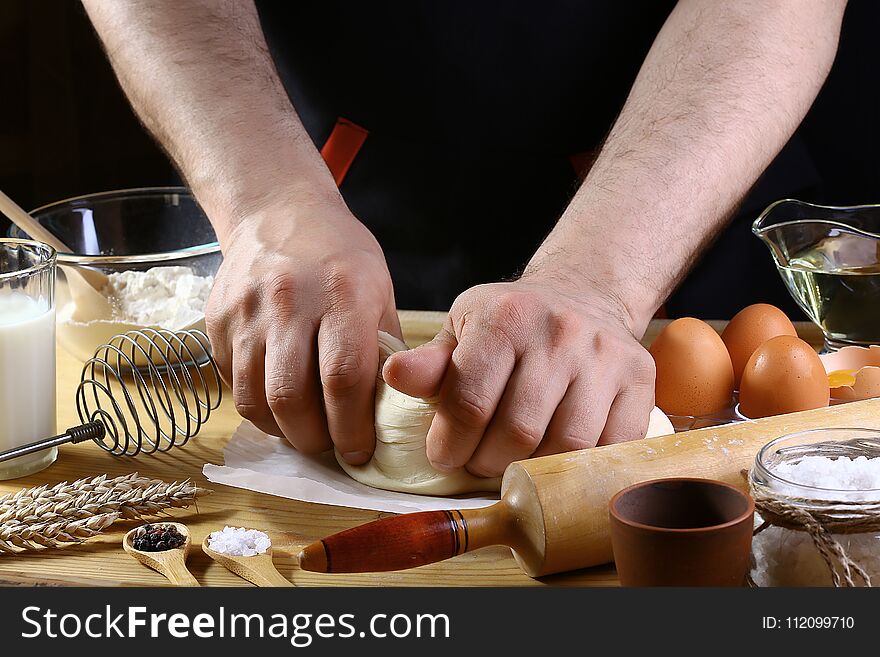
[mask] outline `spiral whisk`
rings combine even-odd
[[[222,397],[222,383],[206,334],[197,330],[173,332],[168,330],[143,329],[118,335],[97,349],[95,355],[85,363],[75,397],[79,419],[83,424],[57,436],[0,453],[0,462],[59,445],[93,440],[99,447],[116,456],[135,456],[142,453],[165,452],[194,438],[220,404]]]
[[[197,434],[221,401],[222,387],[218,369],[211,355],[207,336],[198,330],[175,332],[164,330],[143,329],[116,336],[107,344],[101,346],[93,357],[85,363],[76,393],[76,404],[80,421],[84,423],[100,422],[105,428],[105,435],[95,441],[100,447],[117,456],[135,456],[141,453],[163,452],[185,444]]]

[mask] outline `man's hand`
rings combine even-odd
[[[476,475],[498,475],[509,462],[532,455],[640,437],[647,424],[652,399],[653,363],[637,343],[652,315],[728,218],[732,210],[791,135],[815,97],[833,61],[845,1],[839,0],[709,2],[679,0],[649,52],[623,109],[587,177],[553,231],[537,251],[521,281],[477,287],[464,293],[455,303],[444,331],[428,346],[390,358],[383,371],[387,381],[411,395],[440,394],[440,408],[428,436],[428,456],[437,468],[465,466]]]
[[[445,331],[429,346],[390,358],[384,375],[392,384],[413,395],[440,394],[441,407],[428,438],[429,457],[439,468],[466,464],[475,474],[499,474],[507,462],[532,454],[638,437],[646,424],[651,397],[651,362],[636,342],[653,314],[800,122],[818,92],[834,58],[845,0],[744,0],[734,3],[679,0],[648,54],[626,102],[585,182],[518,282],[482,286],[465,292],[455,304]],[[320,413],[319,371],[325,385],[326,422],[338,448],[353,462],[365,461],[372,446],[371,397],[377,356],[375,328],[397,331],[391,287],[378,245],[343,207],[331,177],[300,122],[275,71],[252,0],[156,0],[146,3],[83,1],[126,92],[141,119],[174,158],[215,227],[226,258],[211,301],[209,330],[240,409],[266,429],[282,429],[302,448],[312,452],[330,444]],[[326,205],[303,202],[303,198],[338,199]],[[559,269],[589,278],[572,283]],[[281,189],[289,198],[272,203]]]
[[[267,432],[284,435],[298,448],[312,453],[335,445],[350,463],[367,461],[374,447],[373,392],[378,364],[377,327],[399,335],[391,282],[381,249],[371,234],[348,211],[331,176],[291,104],[269,54],[256,8],[251,0],[156,0],[134,3],[84,0],[84,5],[102,39],[118,77],[139,116],[175,160],[215,228],[225,257],[206,312],[212,345],[239,412]]]
[[[390,276],[381,249],[369,231],[352,216],[341,202],[311,206],[265,206],[225,239],[224,261],[216,280],[207,311],[208,332],[224,379],[230,384],[238,412],[266,432],[286,436],[295,447],[307,453],[318,453],[334,445],[348,462],[358,465],[368,460],[374,448],[374,389],[378,363],[377,328],[400,336]]]
[[[386,363],[383,374],[387,383],[408,394],[425,397],[439,395],[439,407],[428,434],[427,454],[433,466],[444,471],[463,466],[478,476],[498,476],[514,460],[641,438],[645,434],[654,397],[654,368],[652,359],[626,325],[625,312],[611,299],[574,290],[564,281],[543,279],[535,274],[513,282],[476,286],[458,297],[440,334],[433,341],[413,350],[393,355]]]

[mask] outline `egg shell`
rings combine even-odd
[[[748,306],[735,315],[722,332],[721,337],[728,350],[734,370],[735,386],[740,387],[743,370],[750,357],[759,346],[768,340],[779,335],[798,336],[791,321],[783,311],[769,304],[760,303]]]
[[[667,325],[654,341],[649,350],[656,364],[655,402],[665,413],[681,416],[700,416],[720,411],[730,405],[733,393],[733,368],[726,348],[717,332],[706,323],[694,318],[679,318]]]
[[[855,370],[855,381],[854,385],[831,388],[831,395],[833,399],[847,401],[856,401],[880,396],[880,346],[873,345],[867,348],[854,346],[844,347],[836,352],[821,355],[820,358],[827,373],[839,370]]]
[[[740,410],[745,417],[756,418],[795,412],[829,406],[830,392],[826,371],[817,353],[808,343],[796,337],[784,335],[772,338],[758,347],[749,359],[744,370],[740,390]]]

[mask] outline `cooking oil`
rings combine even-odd
[[[829,347],[833,349],[852,344],[857,345],[880,344],[880,248],[880,242],[865,236],[844,231],[834,231],[814,245],[791,256],[786,266],[779,266],[780,274],[799,305],[824,332]]]

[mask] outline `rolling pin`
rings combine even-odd
[[[781,416],[514,462],[504,472],[500,502],[480,509],[420,512],[385,518],[335,534],[307,546],[299,555],[303,570],[327,573],[374,572],[405,569],[436,562],[490,545],[508,545],[523,571],[534,577],[603,564],[612,560],[608,508],[612,495],[629,485],[657,478],[685,476],[720,480],[747,489],[743,471],[750,468],[760,447],[780,435],[813,428],[856,426],[880,429],[880,398]]]

